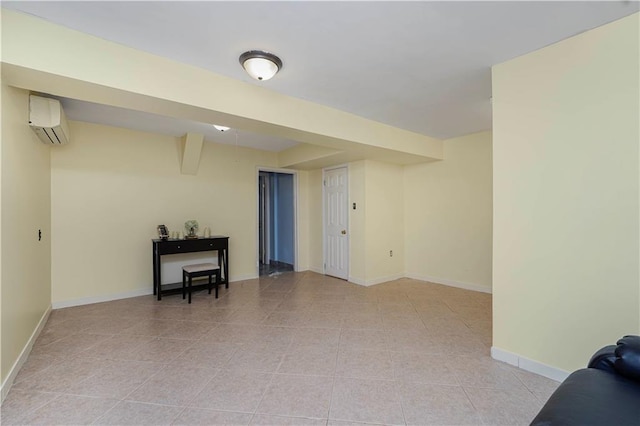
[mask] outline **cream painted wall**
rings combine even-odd
[[[297,171],[297,205],[296,209],[297,237],[297,256],[297,266],[299,271],[305,271],[309,269],[309,235],[310,231],[309,220],[309,182],[309,173],[306,171]]]
[[[366,284],[375,284],[399,278],[404,276],[404,211],[403,166],[368,160],[365,163],[365,189],[366,205],[362,206],[361,214],[366,217],[365,246]],[[389,254],[393,250],[393,257]]]
[[[309,239],[308,240],[309,262],[309,269],[319,273],[323,273],[323,215],[322,211],[323,205],[322,194],[323,196],[322,170],[318,169],[316,170],[308,171],[307,191],[309,195],[308,212]]]
[[[197,219],[202,229],[209,225],[213,234],[230,236],[230,277],[232,281],[256,276],[257,166],[276,167],[276,153],[209,143],[204,143],[198,175],[180,175],[180,138],[159,135],[79,122],[70,122],[73,138],[70,144],[52,150],[51,164],[52,212],[52,298],[54,303],[86,298],[133,294],[151,290],[152,282],[151,253],[151,239],[157,236],[156,225],[164,222],[170,230],[184,230],[184,222],[189,219]],[[176,263],[163,277],[163,282],[180,281],[179,264],[189,261],[191,254],[184,259],[177,257]],[[301,211],[298,216],[303,217],[308,213]]]
[[[369,160],[348,163],[349,194],[348,198],[349,208],[349,281],[360,284],[369,285],[404,276],[403,208],[402,204],[403,194],[402,184],[403,168],[400,166]],[[310,265],[312,270],[322,271],[323,256],[322,179],[322,169],[309,172]],[[394,251],[394,257],[389,256],[390,249]],[[351,207],[354,202],[357,207],[355,211]]]
[[[3,202],[1,194],[1,189],[3,180],[2,177],[2,139],[3,135],[1,133],[4,126],[0,119],[0,405],[4,400],[4,394],[9,392],[4,391],[4,386],[6,378],[8,378],[9,373],[5,374],[2,365],[4,357],[2,349],[4,346],[2,327],[3,322],[2,317],[2,261],[2,208]],[[0,118],[5,109],[1,101],[5,96],[0,96]],[[2,84],[0,91],[4,90],[4,85]]]
[[[636,14],[494,67],[493,68],[494,241],[493,248],[494,347],[543,364],[569,371],[583,367],[596,349],[614,342],[623,335],[639,333],[639,166],[639,25],[640,15]]]
[[[404,202],[406,262],[406,275],[414,278],[461,286],[487,292],[492,291],[492,148],[490,132],[483,132],[443,141],[445,161],[405,166],[404,179]]]
[[[1,227],[1,247],[2,259],[0,298],[1,302],[1,379],[4,387],[12,369],[51,303],[51,266],[50,155],[51,147],[42,144],[28,126],[29,106],[28,92],[2,85],[1,100],[2,107],[1,154],[1,202],[2,206]],[[42,240],[38,241],[38,229],[42,229]]]
[[[355,202],[357,206],[356,210],[350,209],[349,222],[349,281],[361,284],[366,283],[366,236],[367,232],[366,223],[367,202],[366,197],[366,185],[365,160],[353,162],[348,165],[348,170],[349,192],[348,197],[350,206]]]
[[[1,189],[3,180],[2,177],[2,129],[5,127],[0,118],[0,405],[3,402],[5,391],[4,391],[5,375],[2,365],[4,357],[2,351],[2,347],[4,347],[3,341],[2,324],[3,324],[2,317],[2,249],[2,202]],[[4,107],[2,103],[4,96],[0,96],[0,116],[1,118],[3,115]],[[0,77],[0,95],[2,90],[4,90],[4,86]],[[1,47],[2,32],[0,30],[0,45]],[[0,20],[2,12],[0,9]]]

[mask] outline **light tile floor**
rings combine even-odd
[[[367,288],[310,272],[284,274],[231,284],[217,299],[205,292],[196,294],[190,306],[179,296],[165,297],[160,303],[150,296],[54,310],[2,407],[1,424],[133,424],[336,425],[365,424],[434,425],[528,425],[558,383],[490,359],[492,296],[405,278]]]

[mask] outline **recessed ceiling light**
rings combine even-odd
[[[230,127],[223,126],[214,124],[213,127],[222,132],[224,132],[230,129]]]
[[[265,81],[271,79],[283,66],[282,61],[275,55],[268,52],[257,50],[244,52],[239,58],[239,62],[250,76],[256,80]]]

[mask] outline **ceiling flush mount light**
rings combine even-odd
[[[228,131],[231,128],[226,126],[216,125],[214,123],[213,127],[218,130],[222,132]]]
[[[257,50],[251,50],[240,55],[239,60],[240,63],[249,75],[256,80],[265,81],[271,79],[283,66],[282,61],[275,55],[268,52]]]

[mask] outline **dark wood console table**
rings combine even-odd
[[[228,241],[229,237],[223,236],[213,236],[209,238],[187,239],[181,240],[171,239],[165,240],[157,239],[153,239],[153,277],[154,295],[157,295],[157,300],[161,300],[162,294],[173,294],[182,292],[182,282],[162,285],[161,272],[161,257],[164,255],[210,251],[217,251],[218,257],[218,263],[221,268],[221,284],[228,285]],[[192,287],[195,289],[206,288],[206,284]]]

